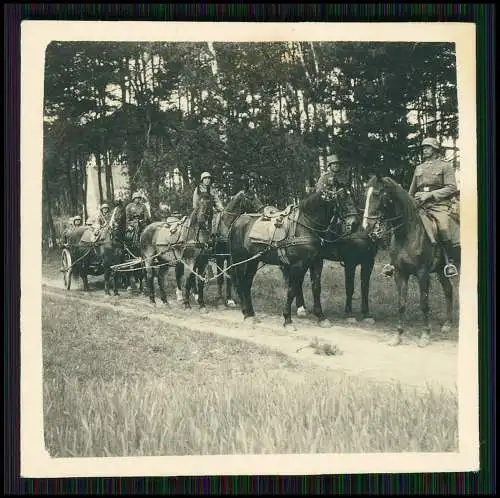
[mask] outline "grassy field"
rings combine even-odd
[[[58,297],[44,296],[42,322],[43,337],[45,438],[47,450],[54,457],[82,456],[123,456],[208,454],[413,451],[417,452],[458,451],[457,401],[455,393],[430,390],[425,393],[398,385],[382,384],[337,373],[308,368],[284,355],[243,342],[158,324],[148,318],[124,318],[118,312],[81,306]]]
[[[372,317],[376,320],[376,328],[385,331],[394,330],[398,317],[396,288],[393,280],[381,275],[381,265],[389,261],[389,257],[386,251],[382,251],[377,254],[377,259],[370,283],[369,305]],[[265,266],[256,273],[252,289],[255,311],[280,315],[286,298],[286,290],[279,268],[270,266]],[[344,322],[345,290],[344,271],[339,263],[326,262],[322,277],[322,299],[323,309],[328,318],[335,323]],[[440,340],[457,340],[459,315],[458,282],[453,279],[454,291],[454,327],[450,333],[443,335],[440,331],[440,325],[445,321],[445,305],[444,294],[436,276],[432,274],[431,281],[430,298],[431,318],[433,329],[433,337]],[[405,332],[410,335],[420,335],[423,320],[419,307],[419,295],[417,281],[411,278],[409,286],[407,313],[407,328]],[[44,260],[43,275],[49,278],[62,279],[60,269],[60,252],[54,252]],[[356,274],[353,310],[357,318],[361,318],[360,313],[360,295],[359,266]],[[216,282],[212,281],[207,285],[205,298],[208,306],[213,305],[217,295]],[[307,273],[304,283],[304,294],[307,307],[312,308],[312,295],[309,275]],[[170,299],[175,299],[175,278],[171,269],[167,291]],[[103,289],[103,276],[94,283],[94,289]],[[81,280],[72,284],[72,293],[81,287]],[[293,304],[292,311],[297,309]],[[233,291],[233,298],[237,297]]]

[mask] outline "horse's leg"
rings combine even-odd
[[[353,316],[352,307],[352,302],[354,291],[354,285],[356,268],[356,264],[350,261],[344,261],[345,290],[346,292],[345,313],[349,322],[357,322],[356,318]]]
[[[187,271],[187,277],[185,274],[185,280],[183,296],[183,302],[185,309],[189,309],[191,308],[190,301],[190,295],[193,284],[196,277],[195,276],[190,269],[186,268],[185,271]]]
[[[246,314],[244,318],[255,317],[255,313],[253,307],[251,291],[254,277],[257,271],[258,265],[258,260],[252,260],[245,265],[246,269],[243,279],[243,291],[245,298],[246,310]]]
[[[81,263],[79,268],[80,272],[80,276],[82,280],[83,286],[83,291],[85,292],[89,292],[88,274],[88,270],[86,260],[86,258],[84,258]]]
[[[244,270],[246,265],[245,264],[232,268],[231,273],[231,278],[234,283],[238,296],[240,304],[240,308],[245,318],[246,318],[247,303],[245,293],[243,289],[244,283]]]
[[[395,334],[390,343],[393,346],[399,345],[401,342],[401,336],[404,331],[404,320],[406,311],[408,290],[408,285],[409,275],[403,274],[398,270],[396,270],[395,275],[395,279],[398,295],[398,317],[397,334]]]
[[[310,269],[313,299],[314,302],[313,311],[314,316],[316,316],[321,326],[330,326],[330,322],[326,318],[324,314],[322,309],[321,298],[321,278],[324,262],[321,257],[316,257],[312,262]]]
[[[233,308],[236,304],[232,297],[232,279],[230,274],[226,272],[226,274],[222,274],[223,282],[225,281],[226,287],[226,306]],[[224,268],[224,264],[226,261],[229,266],[229,261],[226,256],[221,259],[221,266],[220,264],[221,272]]]
[[[166,288],[166,277],[168,273],[168,266],[160,266],[158,269],[157,277],[158,281],[158,284],[160,292],[160,296],[161,300],[165,305],[169,304],[167,299]]]
[[[200,312],[204,313],[208,312],[207,311],[204,300],[204,288],[205,282],[194,275],[195,279],[195,282],[197,286],[198,302],[200,308]],[[204,276],[207,266],[209,263],[208,259],[203,258],[199,258],[201,262],[198,267],[197,273]]]
[[[453,320],[453,288],[449,278],[445,277],[441,269],[438,273],[438,278],[442,287],[445,296],[446,306],[446,320],[441,329],[442,333],[450,333]]]
[[[151,263],[148,259],[150,256],[146,254],[144,257],[146,262],[144,262],[145,268],[146,280],[148,285],[149,291],[149,299],[151,304],[156,304],[155,299],[154,279],[155,275],[155,269],[151,267]]]
[[[374,319],[370,316],[369,307],[369,300],[370,280],[374,265],[374,258],[372,258],[368,261],[364,261],[361,265],[360,273],[361,289],[361,309],[363,320],[368,323],[373,324],[375,323]]]
[[[307,273],[307,268],[302,277],[297,276],[296,300],[297,312],[297,316],[301,318],[307,316],[307,310],[305,306],[305,301],[303,291],[303,286],[305,274]],[[312,275],[310,271],[311,280],[312,279]]]
[[[176,297],[178,302],[182,302],[183,300],[182,282],[182,278],[184,274],[184,267],[183,263],[178,262],[175,266],[176,289]]]
[[[429,313],[429,298],[430,278],[430,274],[426,271],[424,271],[418,275],[418,279],[420,294],[420,308],[423,315],[424,321],[424,325],[422,333],[420,338],[419,345],[420,347],[424,347],[428,345],[431,328]]]

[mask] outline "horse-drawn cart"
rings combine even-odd
[[[70,240],[63,245],[61,256],[61,271],[63,275],[64,286],[67,290],[71,289],[72,278],[74,274],[78,275],[80,274],[79,267],[80,263],[86,258],[86,274],[94,276],[100,276],[104,274],[103,259],[98,255],[93,246],[83,248],[79,246],[71,244]],[[75,273],[75,267],[77,270]]]

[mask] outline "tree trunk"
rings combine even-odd
[[[96,153],[95,158],[96,156],[97,174],[98,183],[99,197],[99,203],[102,203],[104,199],[103,193],[102,178],[102,164],[101,157],[100,153]]]

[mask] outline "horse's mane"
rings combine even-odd
[[[417,209],[414,199],[410,195],[405,189],[393,179],[389,177],[383,177],[382,181],[386,188],[395,198],[399,206],[402,210],[402,215],[404,219],[407,223],[412,223],[418,220],[418,216]]]

